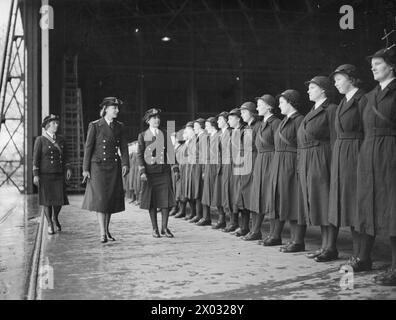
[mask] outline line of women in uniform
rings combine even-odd
[[[392,49],[383,49],[369,57],[372,73],[378,85],[367,94],[360,88],[360,80],[355,66],[348,64],[341,65],[329,76],[317,76],[306,82],[309,98],[315,105],[304,117],[302,110],[300,94],[294,89],[285,90],[275,98],[268,93],[255,99],[257,103],[247,102],[240,107],[207,119],[200,118],[187,123],[184,129],[176,134],[175,147],[181,178],[173,181],[177,205],[170,214],[178,218],[183,218],[200,226],[211,225],[210,207],[217,207],[219,218],[213,228],[231,232],[245,240],[258,240],[263,246],[281,246],[280,251],[286,253],[305,251],[305,237],[307,225],[321,226],[321,247],[306,256],[317,262],[326,262],[338,259],[337,240],[339,227],[350,227],[354,252],[343,268],[352,268],[354,272],[368,271],[372,269],[371,253],[376,235],[389,236],[392,253],[392,264],[390,269],[375,277],[376,283],[384,285],[396,285],[396,87],[395,75],[396,55]],[[291,241],[282,247],[282,232],[286,222],[290,223]],[[334,87],[344,96],[338,106],[330,102],[329,97]],[[261,227],[265,215],[270,219],[270,233],[262,240]],[[226,226],[225,214],[230,214],[230,224]],[[191,210],[186,214],[187,203]]]

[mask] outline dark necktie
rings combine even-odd
[[[110,122],[110,127],[113,131],[114,127],[114,122],[112,122],[114,121]]]

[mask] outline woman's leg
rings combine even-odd
[[[371,255],[372,249],[374,245],[375,239],[375,237],[364,233],[365,234],[361,234],[361,238],[359,255],[359,259],[362,261],[366,262],[370,261],[371,263]]]
[[[355,231],[355,228],[353,227],[351,227],[351,231],[353,248],[353,258],[357,258],[359,256],[360,248],[361,236],[359,232]]]
[[[149,211],[150,218],[152,225],[153,232],[154,231],[158,231],[157,213],[157,208],[150,208]]]
[[[172,233],[171,232],[168,227],[169,209],[167,208],[163,208],[161,209],[162,215],[162,223],[161,234],[164,235],[169,238],[173,238],[174,237]]]
[[[321,248],[323,252],[327,247],[328,233],[328,226],[321,226]]]
[[[59,222],[59,214],[61,210],[62,206],[53,206],[53,219],[58,230],[59,231],[61,231],[61,226]]]
[[[106,215],[105,213],[97,212],[97,216],[100,230],[101,237],[105,237],[106,235],[106,224],[105,220]]]
[[[275,219],[274,229],[272,237],[274,239],[281,239],[281,235],[284,227],[285,221],[280,221],[279,219]]]
[[[327,248],[327,249],[333,252],[337,251],[337,240],[339,229],[340,228],[332,225],[330,225],[326,228],[328,228]]]
[[[44,206],[43,208],[45,217],[46,217],[47,222],[48,226],[48,233],[53,235],[54,231],[52,219],[52,206]]]

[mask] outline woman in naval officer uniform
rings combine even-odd
[[[101,238],[101,242],[105,244],[108,240],[115,241],[115,238],[110,234],[109,229],[111,214],[123,211],[125,210],[125,202],[122,177],[128,174],[129,170],[129,159],[127,142],[124,131],[124,124],[116,120],[119,112],[119,106],[122,105],[122,101],[114,97],[106,97],[100,105],[101,109],[100,113],[101,119],[94,121],[89,124],[85,147],[83,166],[83,175],[84,179],[87,183],[82,208],[90,211],[97,212]],[[118,152],[119,149],[121,153],[121,160]]]
[[[180,179],[179,169],[175,162],[175,156],[172,157],[170,152],[174,151],[171,145],[167,149],[168,141],[166,133],[159,129],[160,121],[160,109],[153,108],[146,111],[143,120],[149,125],[148,129],[138,135],[138,149],[137,153],[140,177],[142,181],[142,191],[140,208],[149,210],[153,231],[152,233],[153,237],[158,238],[162,235],[169,238],[174,237],[172,233],[168,228],[169,209],[175,205],[175,198],[172,186],[170,159],[172,164],[172,169],[176,177],[176,181]],[[161,209],[162,215],[162,222],[161,235],[159,233],[157,219],[157,208]]]
[[[61,231],[61,226],[58,219],[59,214],[62,206],[69,204],[66,192],[64,177],[65,170],[66,168],[66,179],[69,180],[72,175],[67,158],[67,154],[64,138],[56,134],[59,124],[59,117],[52,114],[44,118],[42,123],[43,133],[35,141],[33,155],[33,166],[34,184],[38,186],[39,194],[39,205],[44,206],[44,213],[47,220],[48,228],[48,234],[54,234],[53,219],[57,228],[57,231]]]

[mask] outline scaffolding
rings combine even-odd
[[[18,2],[17,0],[12,0],[11,2],[9,18],[4,46],[4,50],[1,69],[0,88],[0,106],[1,110],[0,115],[0,187],[7,185],[13,186],[21,192],[25,192],[26,182],[26,165],[25,161],[26,157],[25,110],[26,103],[25,82],[25,70],[26,66],[25,53],[25,45],[21,20],[21,14]]]

